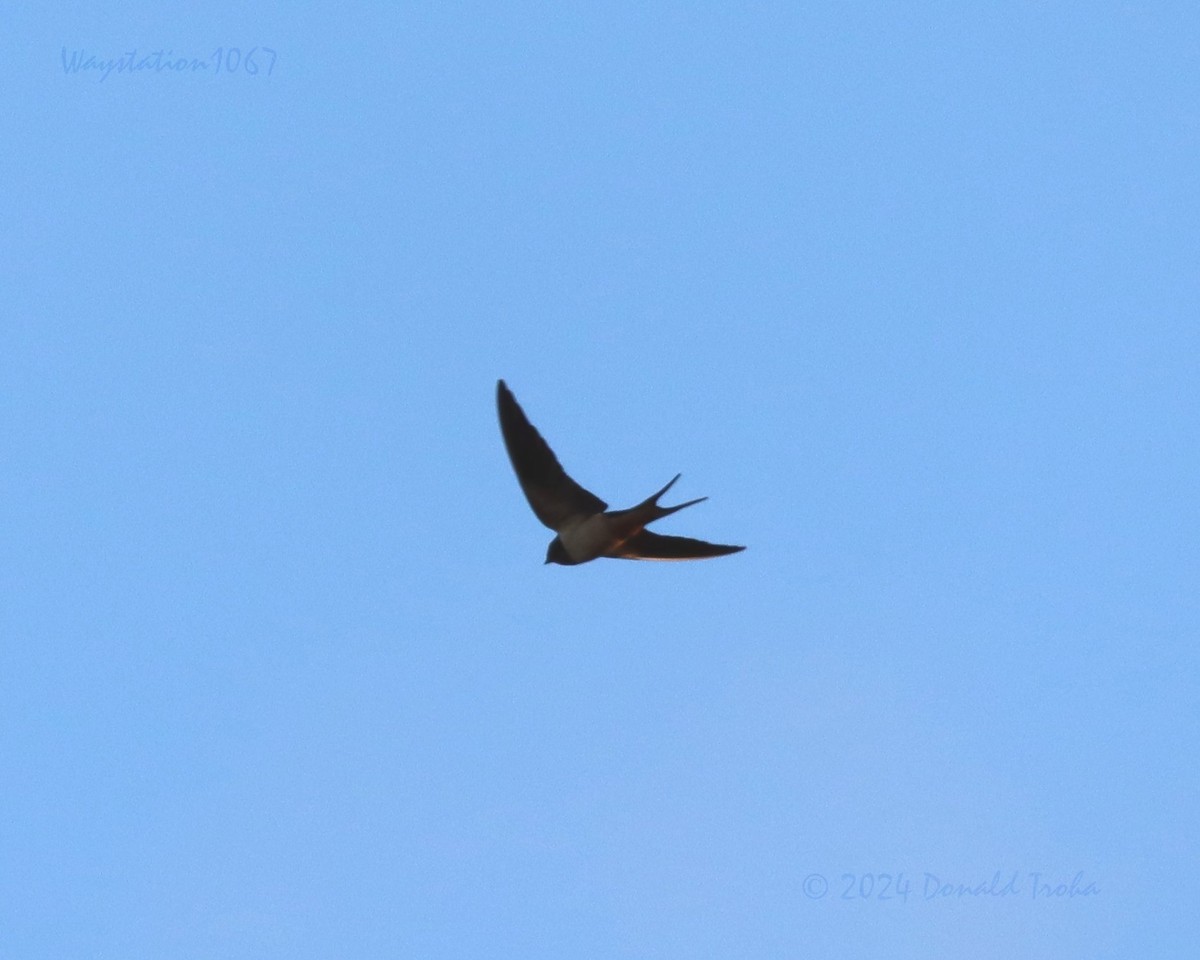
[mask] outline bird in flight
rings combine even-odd
[[[607,504],[569,477],[546,442],[530,422],[503,380],[497,382],[497,402],[500,424],[507,451],[524,494],[538,519],[557,534],[548,547],[545,563],[576,565],[601,557],[650,560],[692,560],[727,555],[745,550],[743,546],[715,544],[690,538],[657,534],[645,529],[648,524],[707,499],[703,497],[672,507],[659,506],[658,501],[682,475],[678,474],[666,486],[636,506],[625,510],[609,511]]]

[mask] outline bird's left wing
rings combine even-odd
[[[548,445],[530,422],[504,381],[500,379],[497,386],[497,402],[500,424],[507,451],[523,491],[535,514],[544,525],[557,531],[570,517],[591,515],[605,511],[607,504],[577,483],[566,473]]]

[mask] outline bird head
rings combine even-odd
[[[546,555],[545,564],[555,563],[565,565],[573,565],[574,561],[569,557],[561,540],[559,537],[555,537],[549,544]]]

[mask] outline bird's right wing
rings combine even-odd
[[[745,550],[744,546],[715,544],[687,537],[660,535],[644,529],[624,542],[611,556],[616,558],[631,559],[673,561],[700,559],[727,555]]]
[[[557,531],[568,518],[579,515],[591,515],[606,510],[607,504],[572,480],[563,469],[549,446],[530,422],[504,382],[500,379],[497,386],[497,404],[501,429],[509,457],[526,498],[537,517],[546,526]]]

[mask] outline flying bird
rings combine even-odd
[[[545,564],[577,565],[601,557],[650,560],[692,560],[727,555],[745,550],[743,546],[715,544],[690,538],[657,534],[645,529],[648,524],[707,499],[703,497],[670,507],[659,506],[658,501],[682,475],[678,473],[667,485],[641,503],[627,510],[609,511],[606,503],[574,481],[565,471],[550,448],[530,422],[503,380],[497,382],[497,402],[500,424],[507,451],[524,494],[538,519],[557,534],[548,547]]]

